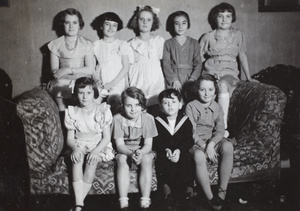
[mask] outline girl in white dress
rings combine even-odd
[[[130,46],[133,50],[134,56],[134,62],[132,66],[129,71],[129,85],[134,86],[142,90],[146,97],[147,101],[147,107],[158,103],[157,97],[160,92],[165,89],[165,85],[164,78],[161,66],[161,61],[163,53],[164,39],[160,36],[151,34],[151,32],[157,30],[159,27],[159,20],[157,16],[159,9],[149,6],[138,6],[133,16],[130,20],[128,24],[128,28],[133,30],[137,36],[129,40]]]
[[[123,23],[119,16],[112,12],[107,12],[97,17],[92,23],[93,28],[98,31],[98,35],[100,36],[100,40],[96,40],[94,43],[94,52],[96,59],[97,63],[96,70],[94,77],[101,92],[101,96],[104,97],[108,94],[107,103],[111,105],[113,114],[117,111],[119,105],[121,93],[128,87],[128,72],[130,63],[132,63],[133,59],[133,55],[132,51],[129,46],[128,42],[117,39],[117,32],[123,28]]]
[[[95,81],[91,78],[87,77],[83,77],[76,80],[74,90],[74,94],[78,102],[78,106],[69,106],[65,111],[65,125],[68,130],[67,137],[67,144],[72,150],[71,154],[73,187],[75,196],[75,205],[74,210],[79,211],[83,209],[84,204],[84,200],[90,189],[94,178],[97,165],[98,162],[106,162],[112,160],[114,157],[111,141],[111,135],[110,126],[112,122],[112,115],[110,110],[110,106],[105,103],[100,104],[96,104],[95,100],[100,96]],[[83,165],[85,165],[84,172],[83,169]]]

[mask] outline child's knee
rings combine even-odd
[[[118,154],[116,157],[117,165],[120,166],[128,166],[127,161],[128,157],[126,155],[122,154]]]
[[[142,164],[145,165],[150,166],[151,165],[152,167],[153,158],[153,154],[151,153],[147,153],[149,154],[145,154],[142,159]]]
[[[222,81],[221,80],[218,84],[218,86],[220,93],[225,93],[230,92],[228,90],[228,86],[226,82]]]
[[[233,150],[233,145],[232,143],[228,141],[224,141],[221,146],[221,153],[225,154],[223,153],[233,154],[234,148]]]
[[[198,150],[194,152],[194,160],[196,165],[206,165],[206,157],[205,153],[201,150]]]

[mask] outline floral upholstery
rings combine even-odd
[[[69,194],[71,191],[71,165],[69,157],[67,153],[63,153],[64,141],[58,109],[55,103],[47,91],[39,89],[34,89],[22,94],[17,100],[17,113],[23,122],[27,149],[28,161],[30,169],[30,188],[31,194],[39,195],[40,194]],[[116,193],[115,180],[115,160],[107,162],[99,163],[96,170],[96,175],[89,194],[111,194]],[[130,188],[129,192],[138,192],[137,175],[137,168],[132,168],[130,172]],[[157,186],[157,182],[154,164],[153,169],[152,190],[156,190]]]
[[[284,109],[286,102],[286,96],[281,90],[273,86],[260,83],[240,82],[231,97],[228,120],[228,127],[234,146],[234,164],[230,182],[233,182],[241,180],[246,181],[256,180],[260,178],[265,174],[265,170],[276,169],[275,173],[279,176],[280,164],[280,129],[284,113]],[[210,178],[213,184],[217,183],[218,177],[217,166],[209,166]],[[275,179],[276,175],[270,175]]]
[[[280,167],[280,130],[286,98],[283,92],[279,89],[273,86],[260,83],[255,83],[241,82],[233,93],[231,100],[229,114],[229,132],[233,138],[229,139],[234,142],[234,167],[232,173],[230,182],[239,182],[263,179],[263,175],[269,175],[270,172],[278,174]],[[46,91],[38,89],[33,89],[21,95],[17,101],[17,114],[22,119],[26,140],[28,160],[30,168],[30,172],[31,194],[68,194],[72,192],[71,187],[71,165],[69,157],[62,152],[64,142],[57,107],[53,100]],[[115,170],[116,162],[113,160],[106,163],[99,163],[96,172],[95,178],[89,194],[111,194],[116,193],[115,176]],[[137,169],[133,167],[130,173],[130,192],[138,192],[137,177]],[[216,184],[218,180],[217,166],[208,166],[210,175],[211,183]],[[153,171],[152,190],[156,190],[157,184],[155,169],[153,164]],[[270,174],[273,179],[275,174]]]

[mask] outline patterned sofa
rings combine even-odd
[[[234,137],[234,166],[230,182],[239,182],[263,179],[268,175],[274,178],[279,177],[280,163],[280,130],[286,98],[283,92],[277,88],[270,85],[244,82],[239,84],[231,99],[229,118],[229,131]],[[32,195],[51,194],[68,194],[71,192],[70,185],[70,176],[71,172],[70,160],[65,152],[63,135],[57,107],[50,95],[44,90],[37,88],[24,93],[17,98],[17,113],[23,123],[26,141],[28,161],[30,170],[30,190]],[[100,163],[97,168],[95,179],[89,194],[111,194],[116,193],[116,187],[114,181],[115,173],[114,169],[116,164],[114,160],[107,163]],[[136,173],[137,169],[131,169],[131,179],[130,192],[138,192]],[[218,176],[216,166],[209,166],[212,185],[216,183]],[[153,173],[152,190],[156,190],[157,186],[155,171],[155,167],[153,167]]]

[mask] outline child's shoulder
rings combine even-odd
[[[142,115],[141,113],[142,118],[147,119],[145,120],[151,119],[149,120],[154,120],[154,117],[150,114],[146,112],[142,112]]]
[[[190,107],[194,107],[200,105],[201,105],[200,101],[196,99],[195,99],[191,101],[185,106]]]

